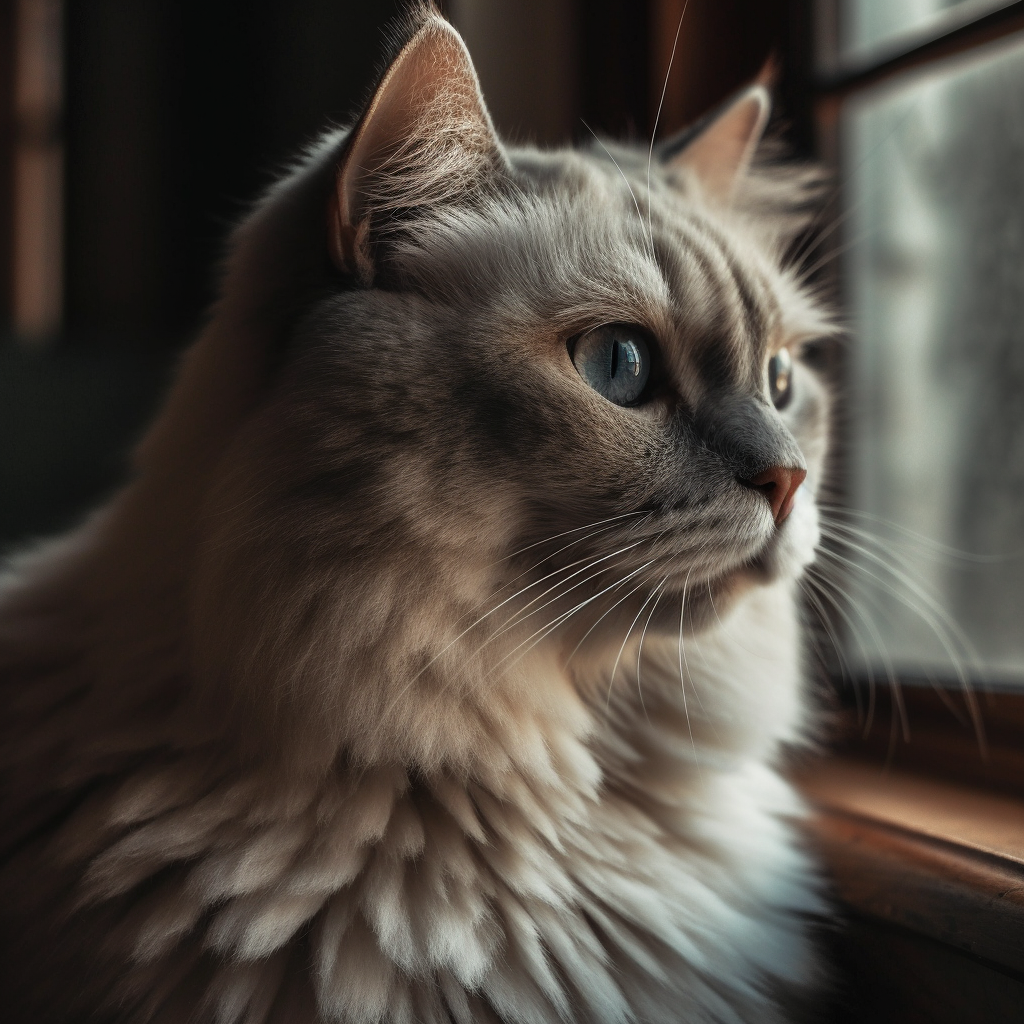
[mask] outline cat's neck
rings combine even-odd
[[[313,739],[301,729],[309,717],[278,714],[269,702],[279,684],[273,664],[246,679],[254,693],[264,693],[264,716],[254,734],[244,708],[213,698],[197,677],[188,604],[191,568],[197,555],[195,539],[172,513],[162,522],[146,488],[134,484],[91,522],[39,555],[13,595],[9,642],[14,660],[39,657],[41,681],[51,665],[82,661],[89,711],[97,727],[145,704],[164,709],[159,726],[154,725],[154,746],[210,749],[211,744],[247,763],[293,768],[301,775],[322,774],[343,764],[395,766],[414,773],[442,772],[473,780],[498,792],[511,775],[538,787],[565,785],[592,796],[607,766],[640,736],[659,733],[681,747],[677,769],[772,757],[779,743],[801,738],[800,652],[796,614],[789,588],[782,584],[749,593],[719,627],[694,638],[648,633],[641,653],[635,636],[623,646],[611,635],[603,655],[568,663],[557,636],[515,659],[510,670],[486,673],[503,659],[500,649],[487,661],[473,663],[460,648],[418,670],[401,661],[390,663],[387,634],[333,665],[347,690],[335,695],[335,713],[345,724],[331,732],[332,746],[313,762],[300,753]],[[451,613],[441,595],[427,595],[423,601],[441,618]],[[264,746],[235,748],[239,734]],[[137,520],[146,512],[146,530]]]

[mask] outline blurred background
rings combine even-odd
[[[603,135],[642,141],[671,133],[697,118],[772,62],[777,100],[776,128],[796,157],[822,159],[835,170],[836,188],[799,255],[807,272],[839,299],[853,344],[833,362],[840,399],[831,550],[817,568],[818,602],[831,605],[837,589],[857,598],[832,616],[845,674],[955,683],[962,673],[1008,687],[1024,680],[1024,301],[1024,3],[970,0],[449,0],[444,8],[467,39],[498,127],[510,139],[551,145]],[[387,31],[403,4],[390,0],[0,0],[0,551],[70,524],[123,478],[127,453],[167,386],[177,353],[194,336],[212,296],[223,239],[251,201],[325,125],[349,122],[365,99],[386,51]]]

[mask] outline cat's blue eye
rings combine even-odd
[[[790,400],[792,393],[792,376],[793,366],[791,354],[788,349],[782,348],[769,360],[768,371],[768,380],[771,399],[776,408],[780,410],[786,407]]]
[[[571,357],[575,367],[583,380],[603,397],[620,406],[636,405],[642,398],[650,375],[651,359],[649,348],[641,328],[614,324],[596,328],[579,337],[571,350]]]

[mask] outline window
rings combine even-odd
[[[851,555],[860,570],[853,574],[863,618],[860,641],[847,655],[879,673],[886,655],[897,672],[954,681],[961,670],[992,686],[1020,686],[1024,679],[1024,309],[1024,36],[1016,35],[910,71],[850,97],[844,104],[841,135],[850,248],[845,263],[848,303],[854,319],[850,500],[864,515],[849,523],[883,535],[885,548]]]
[[[838,272],[853,339],[846,360],[847,415],[843,427],[845,509],[832,514],[831,549],[822,566],[853,598],[841,612],[842,671],[870,684],[890,681],[1002,690],[1024,688],[1024,393],[1024,24],[1019,5],[959,4],[842,0],[819,7],[819,18],[840,25],[894,25],[957,7],[959,20],[948,32],[896,57],[876,46],[874,63],[817,80],[819,119],[836,152],[842,191]],[[819,32],[817,67],[834,66],[843,41]]]
[[[863,0],[848,0],[837,5],[832,21],[836,31],[836,53],[819,53],[819,60],[826,64],[831,61],[847,65],[877,62],[878,57],[911,47],[925,40],[943,35],[953,28],[975,21],[981,15],[1011,5],[1009,0]]]
[[[819,836],[850,923],[847,958],[858,993],[849,1020],[1016,1021],[1024,1003],[1024,738],[1024,4],[981,0],[837,0],[817,3],[810,92],[822,149],[833,156],[840,184],[834,271],[852,332],[843,360],[843,408],[838,430],[841,490],[821,568],[846,595],[831,624],[841,652],[834,666],[846,713],[846,736],[838,756],[814,767],[804,790],[820,806]]]

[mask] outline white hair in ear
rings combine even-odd
[[[477,76],[465,44],[450,24],[437,16],[430,16],[401,50],[386,73],[352,135],[339,169],[330,225],[331,253],[338,267],[368,283],[374,276],[369,248],[373,218],[435,205],[458,198],[503,163],[501,147],[482,96]]]

